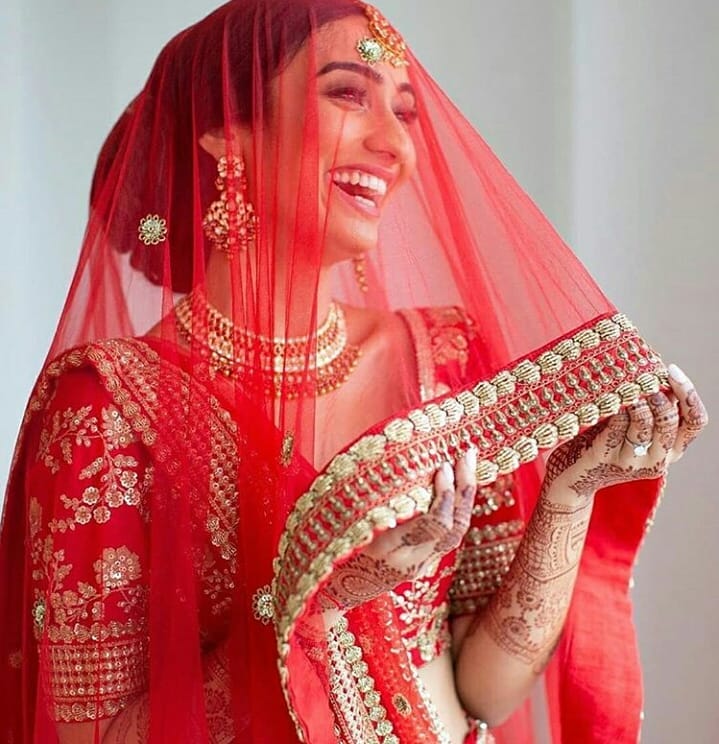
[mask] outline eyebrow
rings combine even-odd
[[[317,73],[317,78],[336,70],[343,70],[356,73],[379,84],[385,83],[385,77],[378,72],[365,65],[354,62],[335,61],[327,64]],[[409,93],[416,99],[416,94],[413,86],[409,83],[403,83],[398,86],[398,91]]]

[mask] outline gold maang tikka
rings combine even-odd
[[[367,64],[372,65],[382,62],[388,63],[395,67],[402,67],[410,65],[407,56],[407,46],[401,35],[377,9],[367,3],[360,3],[368,19],[368,25],[371,36],[360,39],[357,43],[357,50],[362,60]]]
[[[210,206],[203,220],[203,226],[205,234],[214,247],[223,252],[230,258],[247,249],[250,243],[255,240],[257,233],[257,218],[253,206],[247,198],[248,188],[244,160],[235,156],[226,157],[222,156],[217,163],[218,175],[215,184],[220,196]]]

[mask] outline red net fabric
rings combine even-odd
[[[0,727],[5,741],[34,742],[104,734],[118,714],[132,707],[140,741],[356,742],[443,742],[442,729],[416,678],[419,659],[406,651],[399,606],[387,595],[352,612],[327,635],[311,612],[312,597],[338,563],[378,532],[427,509],[432,475],[444,459],[456,460],[471,443],[480,447],[480,479],[502,503],[477,517],[473,526],[492,546],[516,541],[537,497],[539,454],[657,388],[665,375],[660,361],[602,293],[554,230],[410,52],[352,0],[234,0],[173,39],[161,53],[146,84],[115,126],[100,154],[79,265],[44,369],[30,401],[11,475],[0,549],[2,644]],[[615,510],[621,488],[600,498],[564,640],[545,681],[556,742],[636,741],[641,690],[627,591],[629,573],[656,497],[656,482],[632,490],[631,509]],[[478,611],[497,583],[462,590],[457,582],[446,598],[456,614]],[[524,709],[497,736],[498,741],[531,741],[531,715]],[[454,557],[459,574],[490,554],[481,539]],[[502,566],[491,564],[492,579],[501,580]]]

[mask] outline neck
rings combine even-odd
[[[331,270],[326,267],[320,268],[319,275],[289,283],[285,267],[279,265],[274,276],[273,298],[271,302],[258,302],[258,296],[265,294],[266,287],[258,285],[257,277],[252,276],[255,266],[249,267],[243,254],[230,261],[222,252],[213,249],[208,260],[206,279],[207,299],[221,313],[240,325],[245,318],[252,319],[252,324],[260,333],[273,336],[298,336],[308,334],[308,328],[318,328],[328,316],[331,299]],[[316,286],[312,289],[313,280]]]

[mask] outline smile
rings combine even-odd
[[[372,209],[377,209],[381,203],[388,190],[388,182],[376,175],[357,169],[338,169],[332,172],[332,181],[339,189],[350,197],[359,205]]]

